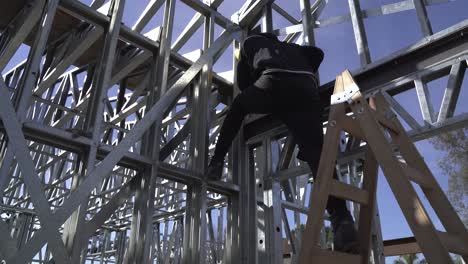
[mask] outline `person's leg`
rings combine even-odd
[[[299,158],[306,161],[311,170],[313,179],[317,174],[320,158],[323,142],[323,136],[322,123],[316,119],[320,117],[314,112],[288,112],[277,114],[283,123],[285,123],[299,147],[300,152],[299,154]],[[331,196],[330,195],[327,205],[327,212],[331,215],[342,215],[349,214],[344,200]],[[337,179],[336,171],[333,178]]]
[[[273,102],[270,93],[266,90],[257,88],[256,86],[250,86],[235,98],[228,111],[220,130],[214,153],[214,155],[211,160],[208,169],[208,177],[213,180],[218,180],[221,176],[225,156],[229,150],[231,144],[238,132],[245,116],[252,113],[271,113],[273,109]]]
[[[355,227],[353,218],[349,210],[347,209],[345,200],[333,196],[329,196],[327,202],[326,209],[330,217],[329,220],[330,220],[334,236],[333,237],[333,241],[334,249],[338,251],[349,252],[355,253],[357,249],[357,232]],[[314,179],[318,169],[319,157],[311,162],[307,162],[313,173],[313,177]],[[338,180],[337,174],[335,169],[334,173],[333,178]]]
[[[317,173],[323,142],[322,108],[316,88],[310,85],[314,83],[310,78],[302,76],[284,74],[278,76],[272,91],[275,108],[280,109],[275,114],[289,129],[299,147],[299,153],[298,158],[307,162],[312,172],[314,178]],[[344,200],[330,196],[327,205],[327,210],[330,215],[334,216],[339,215],[339,216],[350,215],[348,211]],[[337,178],[336,173],[333,177]]]
[[[291,132],[295,140],[299,147],[300,152],[298,158],[306,161],[310,168],[312,173],[312,177],[315,178],[317,174],[321,153],[323,142],[323,134],[322,125],[320,118],[316,111],[311,112],[290,112],[278,114],[278,116],[286,125]],[[340,251],[354,252],[356,249],[357,234],[354,226],[354,222],[350,212],[347,208],[345,200],[333,196],[329,196],[326,207],[332,225],[332,229],[334,233],[334,249]],[[334,175],[334,179],[338,178],[335,170]]]

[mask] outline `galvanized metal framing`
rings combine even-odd
[[[349,14],[325,18],[321,16],[329,0],[287,2],[297,5],[301,14],[289,14],[284,6],[272,0],[249,0],[229,19],[216,10],[231,1],[150,0],[133,26],[121,24],[125,11],[125,0],[94,0],[89,6],[77,0],[1,0],[0,23],[0,121],[0,233],[0,259],[10,263],[275,263],[297,263],[302,239],[303,216],[314,204],[307,203],[311,188],[311,179],[307,165],[296,159],[297,148],[284,127],[268,116],[254,116],[248,119],[233,144],[227,159],[222,183],[207,181],[204,173],[228,105],[239,91],[233,77],[230,81],[213,71],[213,65],[230,46],[237,49],[247,30],[259,23],[262,31],[273,32],[287,41],[303,44],[315,44],[314,30],[341,23],[351,23],[356,42],[356,49],[362,67],[352,72],[365,95],[380,91],[394,111],[408,126],[408,132],[413,140],[419,140],[468,125],[468,114],[455,112],[468,62],[468,19],[434,34],[426,6],[446,3],[450,0],[406,0],[366,10],[362,9],[358,0],[348,0]],[[414,9],[421,28],[421,41],[382,60],[372,62],[364,22],[369,17],[389,15]],[[358,187],[362,185],[362,160],[364,156],[359,140],[344,135],[338,166],[342,180]],[[415,88],[423,119],[411,115],[394,95]],[[177,1],[187,6],[195,13],[181,33],[172,40]],[[384,247],[376,208],[371,263],[383,263]],[[440,108],[435,110],[430,97],[431,82],[445,76],[449,76]],[[203,27],[203,42],[195,56],[185,56],[178,53]],[[5,72],[22,47],[29,47],[26,59]],[[328,103],[333,81],[321,86],[321,94]],[[150,30],[151,21],[162,7],[163,22]],[[291,24],[282,28],[275,28],[275,16],[280,16]],[[326,226],[321,233],[321,244],[331,246]],[[349,202],[349,206],[358,219],[359,207]],[[216,38],[215,27],[220,27],[224,30]],[[466,253],[461,245],[456,253]]]

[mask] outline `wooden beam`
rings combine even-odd
[[[369,198],[369,193],[365,190],[356,187],[340,182],[336,180],[333,180],[331,184],[331,189],[330,194],[336,197],[357,202],[361,204],[368,204]]]
[[[406,237],[408,238],[403,238],[388,240],[384,241],[384,253],[385,257],[392,256],[397,256],[407,254],[412,254],[421,253],[421,250],[415,238],[413,237]]]

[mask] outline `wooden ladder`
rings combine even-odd
[[[380,93],[373,96],[368,100],[364,98],[349,71],[345,71],[336,79],[325,137],[318,172],[311,195],[307,222],[301,245],[300,264],[319,263],[331,264],[336,263],[369,263],[371,238],[376,197],[378,166],[382,168],[391,189],[427,261],[432,264],[444,264],[453,263],[449,252],[462,255],[466,262],[468,258],[468,232],[458,216],[396,116]],[[350,254],[321,249],[319,245],[319,237],[323,223],[326,205],[329,195],[360,203],[358,230],[359,254]],[[342,130],[360,139],[367,143],[363,173],[363,184],[361,189],[332,179]],[[445,228],[446,232],[437,231],[427,213],[411,182],[419,185]],[[352,115],[346,114],[348,106],[351,110]],[[395,156],[395,146],[401,157]]]

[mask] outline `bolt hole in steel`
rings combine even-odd
[[[263,244],[263,240],[259,240],[259,243],[262,244]]]

